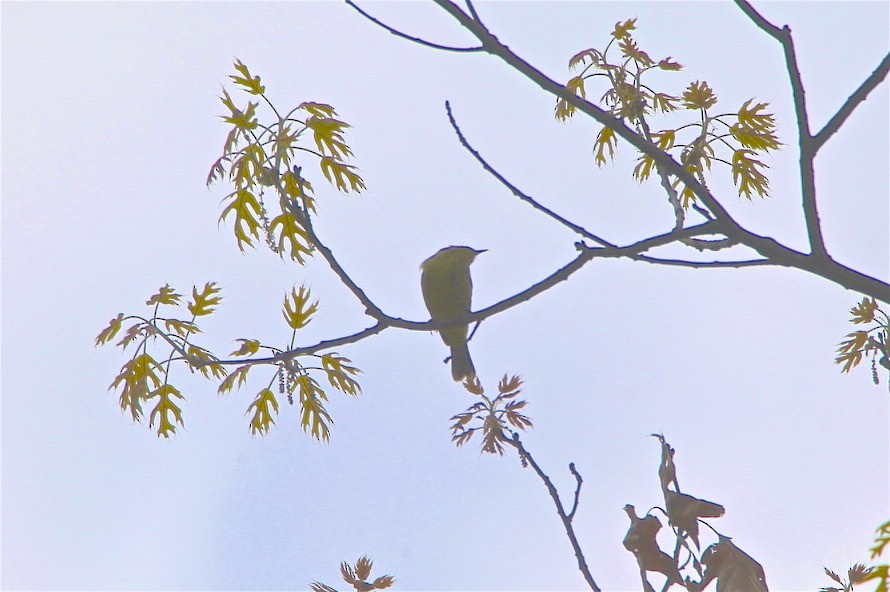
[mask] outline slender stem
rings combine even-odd
[[[573,529],[572,517],[566,513],[559,496],[558,491],[550,479],[543,471],[523,445],[517,433],[512,433],[512,439],[506,441],[516,448],[522,460],[529,464],[544,484],[556,508],[557,513],[563,524],[577,560],[579,569],[591,590],[595,592],[601,592],[589,570],[582,550]],[[579,481],[578,487],[580,488],[580,477],[576,477]]]
[[[887,76],[890,71],[890,53],[888,53],[874,71],[863,82],[828,122],[813,138],[814,150],[818,150],[836,133],[855,110],[868,96]]]
[[[445,51],[469,53],[473,52],[485,51],[481,46],[471,47],[460,47],[448,46],[430,42],[420,38],[408,35],[384,23],[360,8],[351,0],[345,0],[346,4],[350,6],[367,19],[398,37],[417,43],[424,46]]]
[[[814,167],[814,159],[818,149],[810,130],[806,101],[806,95],[796,56],[791,29],[786,25],[780,28],[772,24],[753,8],[747,0],[735,0],[740,9],[762,30],[778,41],[783,49],[792,91],[798,130],[800,156],[799,160],[801,183],[802,203],[811,253],[819,258],[827,258],[828,254],[825,245],[816,200],[816,191]]]

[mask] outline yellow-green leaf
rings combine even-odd
[[[200,333],[201,331],[195,323],[176,319],[168,319],[164,321],[167,332],[173,332],[181,337],[185,337],[192,333]]]
[[[601,167],[606,164],[607,157],[605,152],[608,152],[608,158],[614,158],[616,147],[617,149],[617,138],[614,132],[611,128],[604,126],[597,136],[594,144],[595,150],[595,160],[597,165]]]
[[[230,213],[235,213],[235,218],[233,228],[240,250],[244,251],[245,246],[253,246],[253,240],[258,239],[261,226],[259,219],[261,215],[262,209],[255,195],[246,189],[240,189],[229,195],[235,197],[229,205],[225,208],[220,216],[219,220],[224,221]]]
[[[310,290],[302,284],[299,289],[293,288],[290,297],[286,295],[282,312],[288,325],[295,330],[305,327],[310,322],[312,317],[318,311],[318,300],[310,304]]]
[[[183,395],[174,387],[169,384],[165,384],[147,395],[147,399],[158,398],[158,402],[152,410],[150,414],[149,425],[152,426],[157,422],[157,433],[158,437],[164,436],[166,439],[176,432],[176,424],[183,425],[181,409],[175,404],[174,399],[184,399]]]
[[[326,156],[322,157],[320,165],[323,173],[330,183],[334,183],[338,190],[348,193],[351,190],[357,193],[366,188],[364,182],[360,176],[354,172],[355,167],[338,161],[330,157]]]
[[[123,313],[119,313],[116,317],[112,318],[108,326],[100,332],[100,333],[95,339],[95,346],[103,345],[112,339],[117,334],[121,327],[124,316]]]
[[[153,296],[145,303],[150,306],[158,304],[171,305],[178,305],[180,300],[181,295],[175,292],[175,289],[171,288],[168,283],[160,288],[158,293]]]
[[[269,432],[271,425],[275,424],[274,416],[277,416],[279,412],[279,405],[277,399],[274,394],[270,389],[265,389],[260,391],[255,399],[248,408],[246,414],[253,413],[250,423],[250,430],[252,435],[260,434],[264,436]]]
[[[321,402],[327,400],[327,396],[314,379],[306,373],[297,377],[296,382],[299,389],[299,395],[302,412],[301,417],[301,425],[304,431],[308,432],[316,439],[320,441],[328,441],[330,437],[330,425],[334,423]]]
[[[247,67],[241,61],[236,59],[234,64],[235,68],[241,75],[240,77],[232,75],[229,76],[235,83],[245,88],[245,90],[251,94],[258,95],[262,95],[266,89],[262,85],[259,76],[251,76],[251,75]]]
[[[713,106],[717,103],[717,97],[707,83],[697,81],[690,84],[686,91],[682,94],[683,106],[688,109],[701,109],[705,110]]]
[[[259,340],[253,340],[240,338],[236,340],[241,343],[241,347],[237,350],[231,353],[232,356],[244,356],[256,354],[259,350],[260,344]]]
[[[204,316],[214,313],[214,308],[221,300],[220,291],[215,282],[207,282],[200,294],[197,290],[197,287],[193,287],[192,300],[188,305],[188,310],[195,316]]]
[[[292,259],[301,264],[305,261],[304,256],[309,256],[313,252],[309,241],[308,234],[291,213],[287,212],[275,217],[269,225],[269,230],[273,237],[277,236],[278,254],[283,257],[285,253],[289,253]]]
[[[237,380],[237,387],[239,388],[246,383],[248,373],[252,367],[252,365],[247,364],[238,368],[227,376],[220,385],[218,389],[218,394],[223,394],[232,390],[236,385]]]
[[[767,178],[757,167],[768,168],[765,164],[750,157],[754,152],[749,149],[739,149],[734,152],[732,159],[732,170],[733,182],[738,186],[739,196],[744,195],[750,200],[752,191],[756,191],[762,198],[768,195],[769,182]]]
[[[358,382],[350,377],[356,375],[362,372],[357,368],[351,365],[351,360],[341,356],[331,353],[322,356],[322,365],[327,374],[330,384],[339,390],[349,395],[356,396],[361,392],[361,388]]]

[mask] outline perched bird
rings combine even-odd
[[[463,246],[451,246],[442,249],[422,263],[420,267],[422,271],[421,284],[424,301],[433,321],[446,322],[469,315],[471,311],[472,283],[469,267],[477,255],[485,251]],[[440,329],[440,335],[445,343],[451,350],[452,377],[456,381],[471,380],[477,375],[467,347],[468,325],[464,325]]]

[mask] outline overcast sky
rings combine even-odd
[[[304,169],[318,192],[317,230],[358,284],[387,314],[426,321],[417,265],[444,245],[463,244],[489,249],[474,265],[475,309],[490,305],[540,280],[572,258],[577,237],[522,204],[483,170],[458,143],[444,113],[447,99],[469,140],[510,180],[546,205],[618,244],[670,230],[673,216],[656,183],[639,186],[631,177],[635,154],[622,143],[617,162],[599,170],[591,148],[598,126],[578,116],[564,125],[552,119],[554,100],[492,56],[442,53],[393,37],[340,3],[2,3],[2,16],[2,588],[11,589],[302,589],[317,579],[339,587],[338,563],[368,553],[375,559],[375,574],[392,573],[402,590],[575,590],[585,586],[545,488],[513,457],[481,456],[475,441],[459,450],[450,443],[449,418],[472,403],[441,363],[447,352],[436,334],[392,330],[339,350],[363,370],[358,401],[331,392],[332,440],[321,445],[300,432],[298,409],[283,404],[277,427],[265,438],[251,438],[244,411],[272,374],[258,367],[246,389],[219,398],[214,385],[178,372],[186,427],[168,442],[122,415],[109,384],[127,358],[112,347],[93,349],[93,338],[118,312],[146,314],[145,300],[167,282],[183,293],[214,280],[224,289],[220,311],[202,323],[204,343],[226,355],[242,336],[282,345],[290,338],[279,312],[285,292],[305,281],[322,302],[316,320],[298,337],[301,345],[352,333],[373,323],[320,259],[302,268],[262,250],[239,253],[229,225],[216,223],[227,186],[206,189],[203,182],[225,139],[221,84],[242,104],[248,99],[227,80],[236,57],[262,77],[270,100],[285,110],[304,101],[329,102],[352,127],[347,138],[369,189],[359,197],[339,195],[309,162]],[[504,373],[521,373],[535,428],[525,442],[568,500],[575,484],[566,466],[573,461],[586,479],[575,524],[595,579],[605,590],[640,590],[636,561],[620,544],[627,528],[624,503],[643,511],[660,502],[657,431],[673,443],[683,491],[724,504],[727,515],[710,523],[764,565],[771,591],[812,590],[827,584],[821,566],[839,571],[866,559],[875,528],[889,516],[888,385],[873,386],[867,367],[843,376],[833,362],[835,345],[849,332],[848,311],[862,297],[814,276],[788,269],[692,270],[600,259],[559,286],[484,323],[470,344],[476,366],[490,392]],[[585,47],[603,47],[616,21],[638,17],[638,43],[654,57],[673,56],[686,70],[655,79],[675,95],[693,80],[707,80],[728,112],[752,97],[771,104],[786,150],[767,158],[773,196],[749,202],[734,195],[725,169],[715,164],[712,188],[741,224],[795,248],[806,248],[796,171],[795,124],[782,51],[731,3],[478,3],[479,14],[498,38],[553,78],[568,80],[567,59]],[[886,83],[859,108],[817,159],[820,208],[830,252],[839,262],[888,280],[888,95]],[[888,51],[888,3],[758,3],[767,18],[794,31],[814,129],[819,129]],[[395,27],[440,43],[464,45],[473,41],[434,4],[365,2],[361,5]]]

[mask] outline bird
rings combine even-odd
[[[450,246],[441,249],[421,264],[421,285],[424,302],[434,322],[446,322],[456,320],[471,313],[472,281],[469,267],[478,255],[486,251],[464,246]],[[476,376],[476,371],[470,356],[467,343],[468,324],[439,329],[439,333],[443,341],[451,349],[451,362],[452,376],[455,381],[473,380]]]

